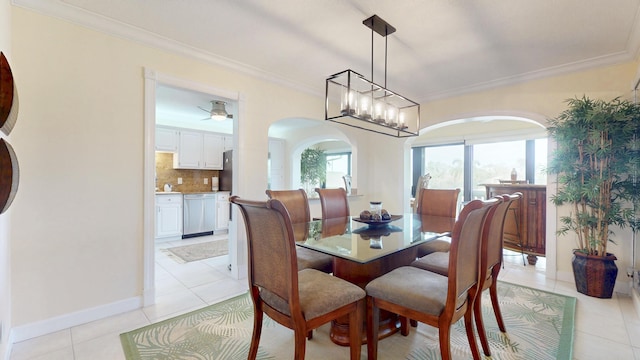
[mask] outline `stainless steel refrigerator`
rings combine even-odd
[[[232,180],[233,168],[232,157],[233,151],[229,150],[223,153],[223,169],[220,173],[219,186],[219,191],[232,191]]]

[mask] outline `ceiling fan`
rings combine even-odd
[[[226,119],[233,119],[233,114],[228,113],[225,108],[226,102],[217,100],[210,101],[212,105],[211,110],[208,110],[199,106],[198,108],[210,114],[210,117],[201,120],[211,120],[222,121]]]

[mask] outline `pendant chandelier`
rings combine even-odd
[[[340,123],[345,125],[395,137],[404,137],[417,136],[420,129],[420,108],[419,104],[386,88],[387,72],[387,36],[395,32],[395,28],[375,14],[362,22],[371,29],[371,81],[353,70],[346,70],[330,76],[326,79],[325,120]],[[385,50],[384,87],[373,82],[373,47],[374,31],[385,38]]]

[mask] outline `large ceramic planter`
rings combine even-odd
[[[572,263],[577,292],[587,295],[600,298],[611,298],[612,296],[615,283],[617,277],[618,269],[614,261],[618,259],[614,255],[608,254],[604,257],[589,255],[575,251]]]

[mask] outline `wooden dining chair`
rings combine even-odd
[[[430,189],[420,188],[416,212],[422,216],[431,216],[450,219],[449,223],[454,224],[457,215],[458,199],[460,188],[452,189]],[[442,238],[418,246],[418,257],[422,257],[434,252],[448,252],[450,248],[450,238]]]
[[[498,196],[502,201],[497,207],[490,222],[486,223],[481,242],[479,270],[480,274],[478,286],[480,295],[485,290],[489,290],[492,306],[500,331],[507,332],[505,327],[499,304],[497,290],[497,279],[502,266],[503,232],[506,215],[512,203],[522,197],[522,193],[513,193],[515,194]],[[433,253],[415,261],[410,265],[446,276],[448,275],[449,253]],[[481,301],[482,297],[479,295],[474,304],[474,317],[484,354],[490,357],[490,350],[482,316]]]
[[[452,231],[452,236],[448,277],[412,266],[400,267],[368,283],[365,289],[367,293],[367,348],[369,360],[377,359],[379,311],[384,310],[400,315],[404,319],[413,319],[438,328],[441,357],[445,360],[451,359],[450,338],[450,327],[463,317],[470,348],[474,359],[480,359],[472,322],[472,311],[477,292],[479,260],[478,253],[485,221],[489,221],[499,201],[495,198],[487,201],[475,200],[467,204],[463,209]],[[409,333],[405,320],[402,331],[403,335]]]
[[[296,190],[265,190],[269,199],[277,199],[281,201],[289,213],[292,224],[299,224],[294,227],[294,237],[296,241],[300,241],[305,240],[308,233],[308,223],[311,219],[308,199],[305,190],[300,189]],[[333,257],[316,251],[300,247],[296,247],[298,269],[313,268],[328,273],[333,273]],[[301,225],[302,223],[307,224],[307,226]]]
[[[306,347],[306,336],[312,330],[324,324],[343,316],[348,316],[350,325],[350,359],[359,360],[361,352],[361,335],[366,293],[361,288],[346,281],[314,269],[305,269],[298,271],[292,225],[289,213],[281,201],[272,198],[265,202],[240,199],[238,196],[232,196],[229,201],[238,206],[243,216],[246,230],[248,253],[249,257],[248,274],[250,293],[254,306],[254,325],[248,359],[255,359],[258,351],[264,314],[280,324],[293,330],[295,341],[294,359],[304,359]]]
[[[318,194],[320,199],[322,216],[323,219],[347,217],[350,215],[349,205],[345,189],[341,188],[326,189],[316,188],[315,190]]]

